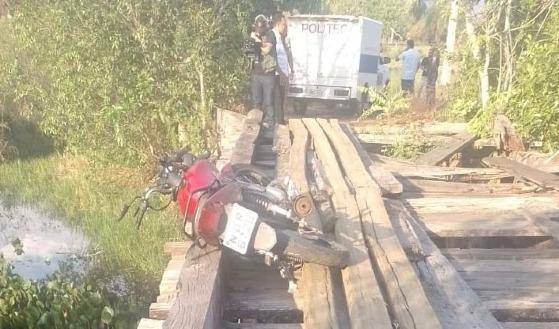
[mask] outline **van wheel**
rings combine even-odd
[[[308,108],[308,105],[306,101],[296,100],[294,100],[293,103],[293,107],[294,111],[296,114],[301,116],[305,114]]]

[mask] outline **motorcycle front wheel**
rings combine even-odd
[[[280,242],[282,239],[285,246],[282,253],[287,256],[298,258],[302,261],[332,267],[343,268],[347,266],[349,262],[349,253],[347,249],[337,242],[331,241],[324,238],[311,235],[307,236],[291,230],[279,230]]]

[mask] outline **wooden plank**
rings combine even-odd
[[[396,143],[401,139],[401,135],[391,135],[381,134],[373,133],[375,134],[367,133],[356,133],[355,136],[359,142],[359,143],[366,144],[392,145]]]
[[[506,211],[512,211],[524,209],[557,209],[559,206],[559,199],[553,194],[532,194],[528,193],[526,194],[511,196],[494,196],[452,197],[448,196],[415,198],[411,198],[405,199],[405,202],[411,206],[415,212],[419,214],[432,213],[445,213],[472,212],[480,213],[483,212]]]
[[[522,164],[510,159],[502,157],[493,157],[491,158],[485,158],[482,160],[485,164],[502,169],[517,177],[521,177],[533,182],[545,188],[552,188],[559,191],[559,176],[554,175],[532,167]]]
[[[455,135],[466,131],[467,127],[466,123],[436,122],[421,124],[414,123],[406,125],[378,125],[378,121],[374,120],[361,120],[352,122],[351,125],[354,130],[358,132],[371,132],[387,134],[397,134],[397,135],[411,131],[415,131],[422,134],[429,135]]]
[[[166,242],[164,246],[164,253],[171,256],[177,256],[186,255],[186,253],[188,249],[192,243],[191,241],[174,241],[172,242]]]
[[[422,155],[415,161],[417,164],[434,165],[438,165],[449,159],[451,156],[460,151],[469,145],[474,141],[475,137],[466,131],[456,135],[455,140],[442,147],[437,148]]]
[[[359,217],[359,210],[354,198],[351,194],[338,164],[333,150],[318,123],[312,119],[302,119],[311,135],[316,153],[323,166],[324,171],[333,190],[332,198],[338,219],[336,223],[336,239],[350,251],[350,265],[342,270],[342,274],[350,319],[350,328],[354,329],[361,328],[370,328],[373,323],[379,328],[391,328],[391,322],[369,258],[361,228]]]
[[[260,123],[262,119],[262,112],[258,110],[251,110],[247,115],[243,123],[243,129],[239,137],[236,142],[235,147],[231,156],[231,163],[250,164],[251,162],[255,143],[260,131]]]
[[[412,194],[428,195],[429,194],[450,194],[457,195],[461,194],[476,195],[515,194],[535,192],[538,187],[532,186],[528,186],[524,184],[477,184],[457,182],[451,182],[400,177],[399,180],[402,183],[404,192]]]
[[[224,329],[302,329],[304,325],[297,323],[236,323],[226,322],[224,325]]]
[[[407,210],[400,200],[385,200],[391,220],[396,228],[403,228],[396,231],[404,244],[409,246],[408,251],[408,257],[414,261],[428,296],[444,327],[450,329],[464,329],[468,328],[489,329],[501,328],[499,323],[484,305],[448,260],[431,240],[415,219]],[[401,234],[405,231],[412,233]]]
[[[525,321],[548,322],[554,322],[559,321],[559,302],[543,303],[533,303],[524,301],[506,300],[502,301],[492,301],[484,303],[493,313],[498,320],[503,322],[512,321]]]
[[[168,316],[171,308],[173,304],[170,302],[166,302],[162,303],[154,303],[150,304],[149,311],[149,316],[151,319],[162,320],[166,320]]]
[[[502,271],[500,272],[496,272],[492,275],[482,271],[474,271],[470,272],[461,272],[462,276],[474,290],[499,290],[522,289],[535,289],[544,288],[551,289],[557,287],[559,280],[559,273],[520,273]]]
[[[241,134],[243,122],[245,118],[245,115],[232,111],[221,109],[217,109],[216,114],[217,132],[219,136],[220,158],[221,159],[220,163],[228,162],[231,157],[232,152],[240,134]],[[221,167],[217,168],[221,170]]]
[[[498,178],[509,177],[509,175],[499,169],[491,168],[463,168],[457,167],[453,168],[414,164],[406,161],[392,158],[373,153],[368,153],[372,161],[379,166],[391,172],[396,176],[405,177],[414,177],[432,179],[444,179],[451,177],[466,179],[471,181],[497,179]]]
[[[546,159],[545,164],[559,164],[559,150],[557,150]]]
[[[262,321],[267,321],[270,319],[282,319],[294,321],[303,321],[303,312],[300,306],[301,301],[296,301],[293,295],[288,293],[287,288],[282,289],[253,289],[241,291],[229,291],[224,307],[224,318],[229,319],[239,318],[248,319],[258,319]]]
[[[402,185],[392,174],[392,173],[373,162],[367,153],[356,139],[351,130],[347,124],[341,124],[341,127],[346,135],[347,135],[353,144],[359,155],[361,159],[367,167],[371,176],[380,187],[383,195],[397,195],[402,193],[403,189]]]
[[[296,290],[292,295],[288,291],[288,282],[282,278],[277,270],[260,264],[244,262],[234,259],[229,259],[226,275],[228,279],[225,281],[226,297],[224,304],[224,319],[230,321],[238,319],[254,319],[262,322],[303,321],[303,299],[300,292]]]
[[[162,279],[159,286],[159,295],[165,295],[172,294],[176,293],[178,283],[183,266],[185,262],[185,255],[180,255],[178,256],[173,256],[169,262],[162,276]]]
[[[559,328],[559,322],[506,322],[504,323],[503,324],[503,328],[506,329],[555,329]]]
[[[330,271],[327,267],[309,263],[304,265],[303,272],[304,292],[305,328],[347,328],[347,310],[345,305],[340,305],[339,301],[341,297],[335,295],[334,284]],[[308,168],[306,156],[310,141],[307,131],[301,120],[289,120],[289,127],[293,135],[293,143],[289,157],[288,171],[291,173],[291,177],[298,194],[310,193],[309,179],[307,177]],[[323,229],[321,220],[316,207],[306,219],[305,219],[309,225],[321,231]]]
[[[275,152],[277,158],[276,161],[276,177],[281,183],[285,177],[289,176],[290,172],[289,165],[290,150],[291,144],[289,129],[286,125],[277,125],[275,131],[275,135],[273,147],[273,151]]]
[[[512,272],[516,274],[525,273],[533,273],[535,274],[548,273],[552,274],[559,271],[559,259],[538,259],[516,260],[467,260],[461,259],[452,261],[453,264],[458,272]]]
[[[222,293],[222,288],[220,268],[221,264],[221,249],[211,246],[207,246],[204,250],[194,246],[188,250],[186,257],[186,262],[182,270],[179,285],[180,290],[178,296],[169,313],[169,316],[163,325],[164,329],[199,328],[206,329],[215,329],[220,328],[222,307],[221,303]]]
[[[379,187],[370,176],[353,143],[341,128],[337,120],[330,120],[330,123],[320,118],[318,121],[333,145],[343,167],[356,193],[356,199],[360,213],[363,232],[376,269],[377,277],[382,283],[389,307],[400,328],[422,328],[428,329],[442,328],[424,292],[420,282],[401,245],[392,226],[382,200]]]
[[[163,327],[163,322],[165,321],[150,319],[142,318],[139,323],[137,329],[162,329]]]
[[[559,219],[559,213],[558,209],[547,211],[542,207],[539,210],[526,208],[521,210],[522,215],[540,229],[547,234],[553,237],[557,241],[559,241],[559,224],[556,220],[552,220],[552,216]]]
[[[513,260],[545,259],[550,259],[559,258],[559,249],[441,249],[444,255],[451,260]]]
[[[484,300],[484,304],[490,309],[500,321],[537,321],[552,322],[559,321],[559,302],[557,297],[558,293],[558,287],[548,286],[549,287],[529,288],[520,289],[515,288],[508,290],[484,290],[478,291],[479,296]]]
[[[479,213],[475,212],[435,213],[421,214],[419,218],[431,236],[442,237],[504,237],[527,236],[550,236],[528,220],[521,214],[511,211],[488,211]]]

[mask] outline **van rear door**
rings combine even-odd
[[[356,86],[359,57],[361,45],[361,33],[358,18],[327,16],[294,16],[289,19],[289,35],[294,63],[292,85],[305,86],[313,88],[304,88],[305,93],[312,93],[303,96],[314,98],[332,98],[332,94],[322,87],[338,87],[351,88]]]

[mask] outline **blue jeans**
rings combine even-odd
[[[414,80],[406,80],[402,79],[401,82],[401,88],[404,93],[409,92],[409,93],[413,93],[414,91]]]
[[[251,90],[252,104],[254,109],[261,109],[264,115],[263,122],[266,122],[272,124],[274,123],[274,92],[276,83],[276,79],[274,75],[267,75],[251,74]]]

